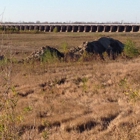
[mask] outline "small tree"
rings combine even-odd
[[[56,26],[53,30],[54,33],[57,33],[58,32],[58,28]]]
[[[68,44],[65,42],[64,41],[61,45],[61,47],[64,53],[66,54],[68,51]]]
[[[124,50],[124,54],[128,57],[132,58],[138,56],[140,54],[138,49],[136,47],[135,42],[134,42],[131,40],[127,40],[125,44]]]

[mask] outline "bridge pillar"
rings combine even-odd
[[[35,25],[37,26],[34,26],[34,30],[39,31],[39,26]]]
[[[120,32],[120,26],[117,26],[117,31],[115,32]]]
[[[66,31],[67,32],[72,32],[72,26],[68,25]]]
[[[117,31],[115,32],[119,32],[119,26],[117,26]]]
[[[44,31],[44,26],[39,26],[39,31]]]
[[[90,28],[89,32],[92,32],[92,26],[90,26]]]
[[[78,26],[78,31],[76,32],[83,32],[84,30],[84,26],[80,26],[82,25]]]
[[[134,26],[136,25],[132,26],[132,32],[138,32],[140,28],[139,26]]]
[[[111,26],[110,28],[110,32],[117,32],[117,28],[118,30],[117,26]]]
[[[104,26],[104,31],[102,32],[110,32],[111,31],[111,27],[109,26]]]
[[[91,26],[91,32],[97,32],[97,26]]]
[[[84,32],[86,32],[86,28],[88,27],[84,26]]]
[[[97,26],[97,32],[103,32],[104,31],[104,27],[102,25],[98,25],[100,26]]]
[[[54,27],[52,26],[50,26],[50,28],[49,32],[52,32]]]
[[[22,31],[24,30],[24,26],[21,25],[20,28],[21,32]]]
[[[44,28],[44,32],[49,32],[50,30],[50,26],[45,26]]]
[[[117,32],[124,32],[124,28],[125,30],[124,26],[118,26],[117,28]]]
[[[24,29],[25,30],[29,30],[29,26],[25,26]]]
[[[50,26],[50,28],[49,32],[53,32],[53,31],[55,27],[54,26]]]
[[[72,32],[77,32],[78,30],[78,26],[72,26]]]
[[[126,26],[124,26],[124,32],[126,32]]]
[[[62,25],[61,28],[60,32],[66,32],[67,28],[67,27]]]
[[[29,31],[34,30],[34,26],[29,26]]]
[[[89,26],[84,26],[84,32],[87,32],[91,31],[91,27]]]
[[[125,28],[125,32],[132,32],[132,26],[127,26],[126,24]]]

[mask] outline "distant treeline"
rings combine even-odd
[[[38,21],[34,22],[26,22],[22,21],[24,22],[0,22],[0,24],[138,24],[140,23],[130,22],[116,22],[118,21],[114,22],[77,22],[79,21],[73,22],[42,22]]]

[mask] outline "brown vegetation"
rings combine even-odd
[[[140,57],[129,59],[124,58],[120,56],[115,60],[110,60],[106,58],[105,61],[90,59],[90,61],[85,61],[81,60],[74,62],[60,62],[58,61],[49,63],[36,61],[31,61],[28,63],[17,63],[17,60],[20,60],[27,56],[33,51],[47,45],[55,47],[64,52],[62,43],[67,43],[67,49],[78,45],[85,41],[92,41],[98,38],[98,37],[110,35],[112,37],[125,43],[128,38],[135,42],[138,49],[140,42],[139,38],[140,34],[123,33],[119,34],[113,33],[109,34],[89,33],[47,33],[45,34],[37,34],[19,35],[15,34],[5,35],[2,37],[3,41],[1,52],[5,53],[8,58],[13,60],[11,61],[0,61],[0,96],[1,100],[0,105],[0,139],[28,140],[26,139],[37,140],[49,139],[52,140],[100,140],[139,140],[140,138],[140,79]]]

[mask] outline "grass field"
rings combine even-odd
[[[104,62],[99,60],[93,60],[85,62],[81,61],[73,62],[64,62],[44,63],[39,61],[26,63],[17,63],[17,60],[21,59],[29,55],[33,51],[47,45],[58,48],[62,52],[64,43],[69,50],[72,47],[80,45],[83,41],[92,41],[104,36],[108,36],[119,40],[124,43],[129,39],[135,42],[138,49],[140,49],[140,33],[55,33],[33,34],[6,34],[2,33],[0,37],[1,42],[0,46],[1,50],[0,54],[3,53],[7,54],[9,58],[15,59],[15,61],[11,63],[7,61],[0,61],[0,100],[1,98],[0,107],[0,139],[5,140],[48,140],[46,139],[53,140],[140,140],[140,80],[140,56],[132,59],[120,58],[113,60],[106,59]]]
[[[28,50],[30,46],[30,49],[35,49],[41,46],[48,45],[59,48],[63,43],[67,43],[69,48],[70,47],[76,46],[78,45],[85,41],[92,41],[99,38],[103,36],[107,36],[112,37],[121,41],[122,41],[124,44],[127,39],[131,39],[137,43],[138,46],[140,43],[140,39],[139,41],[140,34],[138,33],[53,33],[35,34],[4,34],[4,33],[0,35],[0,40],[3,40],[2,44],[5,46],[6,45],[13,45],[15,49],[23,49]]]

